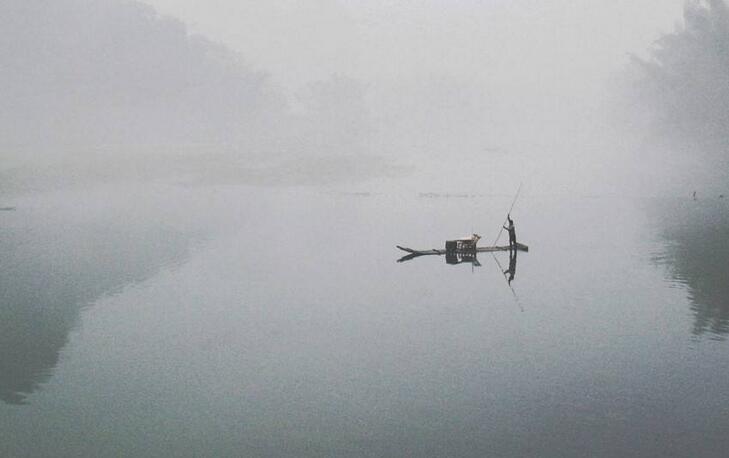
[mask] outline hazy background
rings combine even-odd
[[[0,456],[186,455],[249,456],[393,455],[522,456],[725,456],[728,444],[729,294],[726,284],[729,229],[725,183],[729,169],[729,12],[722,1],[643,0],[621,1],[257,1],[3,0],[0,7],[0,385]],[[478,231],[490,245],[521,182],[524,186],[514,211],[520,241],[528,244],[510,285],[502,275],[509,254],[480,257],[480,265],[449,265],[434,255],[399,264],[396,244],[425,248],[442,246],[444,239]]]
[[[647,159],[657,164],[660,160],[664,165],[655,169],[652,175],[666,174],[664,170],[672,172],[675,184],[687,186],[694,184],[714,194],[726,193],[724,185],[728,177],[729,115],[729,10],[723,0],[710,0],[702,2],[688,2],[684,10],[682,23],[677,26],[673,33],[662,35],[652,48],[647,58],[634,57],[623,77],[623,88],[629,88],[619,100],[625,105],[622,115],[628,114],[628,123],[641,133],[641,147],[636,149],[648,152]],[[649,154],[653,148],[658,154]]]
[[[685,2],[681,0],[593,1],[424,1],[420,2],[153,0],[146,3],[118,0],[7,0],[1,5],[0,25],[6,38],[0,46],[1,82],[0,135],[4,167],[23,166],[3,175],[3,188],[19,188],[42,175],[44,186],[68,176],[120,176],[149,178],[172,173],[189,181],[249,182],[266,184],[357,183],[377,177],[410,177],[396,185],[454,191],[454,174],[462,191],[515,189],[514,181],[525,180],[537,192],[617,193],[622,192],[661,193],[672,187],[681,192],[706,185],[700,170],[692,170],[700,153],[694,137],[710,138],[714,150],[723,140],[725,69],[725,53],[727,27],[721,2]],[[713,86],[720,94],[691,94]],[[692,149],[674,147],[677,135]],[[703,116],[713,116],[713,127],[707,128]],[[62,162],[71,172],[47,165]],[[702,100],[712,101],[711,109],[703,110]],[[661,129],[675,134],[668,143]],[[701,68],[701,78],[695,78],[692,69]]]

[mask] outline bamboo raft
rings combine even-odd
[[[445,255],[448,251],[445,249],[418,250],[397,245],[396,247],[401,250],[410,254],[419,256],[428,255]],[[507,245],[505,246],[500,246],[478,247],[466,250],[457,250],[457,252],[466,253],[479,253],[494,252],[509,251],[510,247]],[[529,252],[529,248],[527,245],[517,242],[516,247],[517,251]]]

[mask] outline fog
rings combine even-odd
[[[201,37],[189,36],[184,25],[174,19],[159,17],[152,8],[135,2],[63,0],[59,1],[12,1],[3,2],[2,27],[7,37],[2,46],[3,124],[3,143],[8,146],[45,145],[52,149],[109,145],[180,144],[215,140],[222,144],[253,136],[266,115],[272,115],[280,105],[274,92],[267,87],[264,75],[247,69],[236,54]]]
[[[261,184],[348,183],[356,187],[390,187],[421,191],[512,191],[523,180],[537,193],[616,194],[644,187],[640,148],[648,149],[629,105],[649,106],[614,82],[631,78],[631,62],[662,62],[652,49],[656,40],[666,45],[682,26],[683,1],[552,2],[516,1],[403,2],[179,1],[64,0],[3,1],[0,23],[7,38],[0,46],[2,101],[3,189],[45,188],[69,175],[110,179],[115,168],[123,179],[170,175],[191,182],[233,182]],[[658,183],[675,178],[670,167],[657,171],[655,165],[650,170]],[[689,30],[701,27],[689,14]],[[459,174],[458,185],[445,177]],[[458,164],[468,160],[468,171]]]
[[[470,174],[455,166],[448,175],[458,174],[461,188],[499,190],[523,179],[540,192],[607,194],[630,192],[661,193],[675,177],[669,167],[645,169],[640,151],[646,147],[630,113],[614,109],[616,105],[635,98],[613,84],[628,70],[632,55],[646,57],[656,39],[675,30],[681,20],[683,1],[585,2],[492,1],[488,2],[293,2],[208,2],[156,0],[153,4],[162,11],[185,19],[193,29],[239,50],[253,66],[270,70],[272,81],[282,88],[292,106],[301,108],[300,91],[337,74],[363,84],[370,121],[365,150],[416,165],[411,177],[416,188],[439,179],[424,171],[430,168],[442,171],[454,161],[468,160],[473,166]],[[646,173],[657,175],[649,187],[643,179]]]
[[[729,100],[729,9],[721,0],[401,0],[3,0],[0,4],[0,402],[0,456],[557,456],[726,456],[728,437],[729,305],[727,283]],[[456,236],[481,234],[479,250],[443,251]],[[502,228],[508,211],[517,229]],[[505,229],[519,241],[506,247]]]
[[[657,151],[647,156],[664,161],[663,171],[670,173],[677,182],[686,186],[694,185],[715,195],[724,191],[729,161],[726,150],[729,145],[729,88],[729,9],[724,1],[687,2],[683,12],[683,21],[670,33],[661,36],[651,48],[645,57],[634,56],[624,76],[624,114],[642,132],[641,139],[644,151]]]

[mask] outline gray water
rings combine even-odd
[[[161,185],[113,186],[21,196],[3,204],[16,209],[0,213],[0,456],[378,456],[532,456],[536,457],[725,456],[729,445],[729,275],[729,204],[719,200],[594,198],[522,196],[514,213],[520,240],[531,248],[520,254],[511,288],[502,272],[509,266],[509,254],[479,255],[479,264],[447,265],[443,257],[424,257],[401,263],[396,244],[420,248],[442,247],[443,240],[479,231],[488,245],[496,235],[512,196],[399,193],[346,193],[316,188],[183,187]]]

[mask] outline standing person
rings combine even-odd
[[[694,201],[696,201],[697,200],[696,195],[696,191],[693,191],[693,192],[692,196]]]
[[[514,223],[509,214],[507,216],[508,226],[503,226],[504,229],[508,231],[509,237],[509,250],[516,250],[517,246],[516,236]]]

